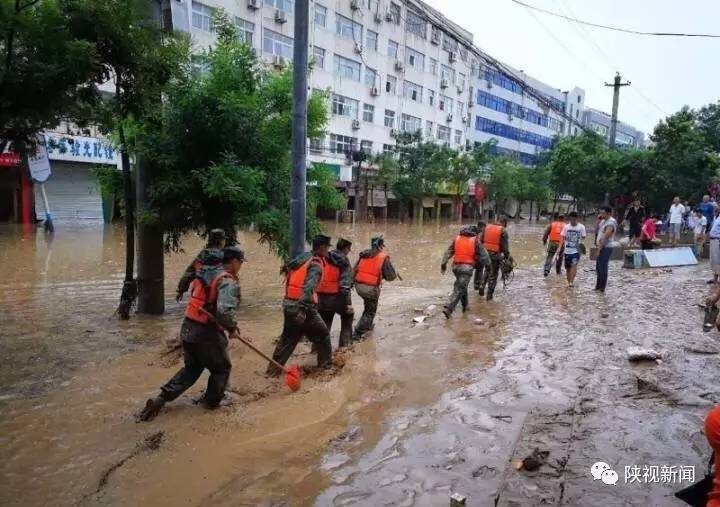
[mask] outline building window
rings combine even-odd
[[[425,136],[425,137],[429,139],[433,138],[433,122],[429,121],[426,121]]]
[[[397,90],[397,78],[393,76],[389,75],[388,75],[386,79],[386,93],[392,94],[396,94]]]
[[[395,111],[385,109],[385,113],[384,122],[384,126],[390,128],[395,128],[395,115],[396,117]]]
[[[326,27],[327,19],[327,8],[323,6],[316,3],[314,6],[314,20],[316,26]]]
[[[254,28],[255,24],[237,17],[236,16],[235,21],[238,32],[239,40],[251,46],[253,45]]]
[[[283,56],[288,59],[293,59],[293,39],[273,31],[266,28],[263,33],[263,51],[267,54]]]
[[[343,78],[347,78],[355,81],[360,82],[361,64],[352,60],[343,57],[336,54],[334,57],[334,69],[336,76]]]
[[[391,17],[393,23],[397,25],[401,24],[400,23],[401,13],[401,8],[400,6],[396,4],[391,2],[389,9],[389,13]]]
[[[375,106],[370,104],[364,104],[363,107],[363,120],[364,122],[373,123],[374,121],[374,114]]]
[[[413,101],[422,102],[422,86],[416,84],[406,80],[403,84],[403,96]]]
[[[360,144],[360,150],[366,154],[368,155],[372,153],[372,150],[373,142],[369,140],[362,140]]]
[[[360,44],[362,40],[362,25],[346,17],[336,13],[336,34],[342,37],[349,38]]]
[[[378,33],[371,30],[367,30],[366,37],[365,48],[372,51],[377,52],[378,50]]]
[[[192,3],[192,27],[209,32],[214,32],[213,27],[212,18],[215,10],[211,7],[193,0]]]
[[[377,86],[377,82],[378,76],[376,71],[367,67],[366,67],[364,80],[365,78],[365,84],[370,87],[374,87]]]
[[[462,143],[462,134],[463,134],[461,130],[455,130],[455,138],[454,140],[456,145],[461,145]]]
[[[462,117],[464,114],[465,105],[464,102],[458,101],[457,102],[457,114],[459,118],[463,118]]]
[[[458,50],[458,42],[453,37],[446,33],[444,33],[443,42],[442,46],[445,51],[449,52],[453,52]]]
[[[379,0],[367,0],[367,5],[368,9],[372,11],[377,12],[379,7]]]
[[[453,107],[453,99],[444,95],[440,95],[439,98],[439,109],[442,111],[449,112],[447,113],[452,113]]]
[[[359,101],[346,97],[335,94],[333,94],[332,101],[332,112],[334,115],[343,116],[353,119],[358,119],[358,113]]]
[[[407,14],[407,19],[406,23],[407,31],[424,39],[426,38],[427,32],[427,24],[425,20],[421,15],[414,12],[408,9]]]
[[[421,119],[407,114],[402,114],[401,119],[401,131],[406,132],[413,133],[421,131],[422,127],[422,123]]]
[[[357,138],[334,134],[330,134],[330,144],[329,148],[331,153],[344,154],[348,154],[352,153],[357,145]]]
[[[445,65],[441,65],[441,79],[447,81],[449,85],[455,84],[455,70]]]
[[[428,96],[429,104],[430,106],[434,106],[435,100],[435,91],[428,89],[427,94],[428,92]]]
[[[398,55],[398,47],[399,47],[397,42],[390,40],[388,40],[388,57],[392,58],[397,59]]]
[[[323,153],[324,149],[324,138],[320,137],[321,138],[311,138],[309,141],[309,148],[310,152],[317,153]]]
[[[465,89],[466,79],[466,75],[463,73],[458,73],[458,80],[457,84],[459,88],[463,90]]]
[[[476,117],[475,129],[478,131],[486,132],[494,135],[536,146],[543,149],[551,149],[553,145],[553,139],[549,137],[541,135],[502,123],[498,122],[479,116]]]
[[[264,0],[264,4],[268,6],[272,6],[273,7],[286,12],[293,15],[294,9],[294,0]]]
[[[445,142],[450,143],[451,134],[451,130],[449,127],[441,126],[443,125],[438,125],[437,130],[437,139]]]
[[[537,112],[514,102],[501,98],[481,90],[477,91],[477,101],[478,105],[500,112],[512,115],[519,118],[523,118],[527,122],[539,125],[547,128],[550,127],[550,120],[548,115]]]
[[[408,65],[416,68],[420,70],[420,71],[424,70],[425,55],[408,47],[406,49],[406,61]]]
[[[325,50],[314,45],[313,50],[313,55],[315,62],[316,67],[320,69],[324,69],[325,57]]]
[[[395,145],[387,144],[383,144],[383,153],[386,154],[394,154],[396,151],[396,147]]]
[[[430,58],[429,61],[429,66],[428,71],[433,75],[437,75],[438,67],[438,62],[435,58]]]

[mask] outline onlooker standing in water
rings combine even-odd
[[[598,226],[597,235],[598,256],[596,263],[597,280],[595,290],[601,292],[605,291],[607,284],[609,272],[609,263],[612,253],[614,244],[614,238],[617,228],[617,222],[612,216],[612,209],[608,206],[603,206],[599,211],[598,216],[601,221]]]
[[[693,231],[694,237],[694,251],[697,257],[699,258],[706,240],[707,220],[700,209],[698,209],[694,212],[695,216],[695,222]]]
[[[683,221],[683,216],[685,212],[685,207],[680,202],[680,197],[675,197],[669,211],[669,232],[672,246],[676,246],[681,234]]]

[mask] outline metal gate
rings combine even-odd
[[[91,172],[89,164],[80,164],[57,162],[52,162],[52,175],[45,184],[50,208],[54,222],[61,222],[102,221],[102,200],[98,184]],[[40,219],[44,219],[44,208],[39,186],[36,182],[35,189],[36,216]]]

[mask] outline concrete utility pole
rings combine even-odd
[[[309,0],[296,0],[295,5],[294,24],[293,85],[292,135],[292,161],[290,215],[291,220],[290,229],[290,255],[293,257],[305,251],[306,201],[306,170],[307,114],[308,92],[307,88],[309,25]]]
[[[614,79],[614,83],[612,84],[606,82],[605,87],[613,87],[614,91],[613,97],[612,116],[609,140],[609,147],[614,150],[615,147],[618,118],[619,96],[621,87],[625,86],[629,86],[631,82],[622,83],[621,73],[617,72]]]

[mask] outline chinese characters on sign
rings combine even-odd
[[[642,467],[635,465],[630,466],[625,466],[625,484],[640,483],[663,483],[668,484],[691,483],[695,483],[695,467],[691,466],[643,465]]]
[[[104,139],[88,137],[65,135],[54,133],[46,133],[48,155],[51,160],[82,162],[113,165],[117,165],[119,157],[114,146]]]

